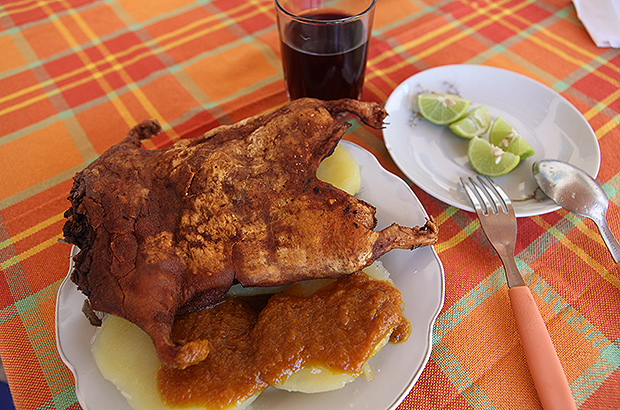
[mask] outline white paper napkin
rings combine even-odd
[[[593,40],[598,47],[609,47],[620,48],[620,0],[573,0],[578,16]]]

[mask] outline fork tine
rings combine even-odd
[[[496,193],[495,188],[489,188],[488,183],[480,176],[477,177],[481,187],[481,191],[483,191],[488,199],[491,201],[494,215],[500,213],[500,209],[505,213],[507,213],[506,210],[502,204],[501,199]],[[490,177],[486,176],[487,181],[490,181]]]
[[[464,180],[461,177],[461,182],[466,191],[467,194],[474,207],[476,213],[481,217],[489,215],[492,210],[490,207],[490,204],[488,200],[480,190],[480,189],[472,178],[468,178],[468,180]]]
[[[499,210],[500,206],[505,213],[514,213],[513,205],[510,199],[501,187],[500,187],[490,178],[486,175],[486,179],[490,188],[494,191],[495,195],[492,195]],[[485,186],[486,184],[479,175],[478,178]]]
[[[503,190],[491,178],[486,175],[484,180],[481,176],[477,176],[478,184],[474,179],[469,176],[467,181],[461,177],[460,180],[463,187],[475,208],[476,212],[483,215],[498,214],[500,209],[506,214],[514,213],[514,209],[511,200]]]
[[[473,206],[477,213],[478,212],[483,212],[482,205],[479,198],[467,182],[461,177],[460,180],[463,187],[471,201]]]
[[[483,215],[497,214],[497,205],[494,199],[489,193],[486,187],[482,182],[482,180],[480,180],[482,187],[472,178],[470,176],[469,180],[471,184],[474,188],[479,198],[484,204],[485,211]]]

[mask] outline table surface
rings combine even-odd
[[[166,132],[145,144],[145,148],[164,147],[181,138],[194,137],[220,124],[228,124],[286,103],[273,0],[53,0],[42,2],[4,0],[0,2],[0,215],[0,352],[17,409],[79,409],[73,379],[57,353],[55,341],[55,306],[57,289],[67,272],[70,245],[59,243],[73,175],[122,138],[133,125],[146,118],[158,118]],[[398,84],[419,71],[446,64],[473,64],[500,67],[529,76],[563,95],[580,111],[593,128],[600,145],[602,159],[598,179],[610,199],[609,217],[612,230],[620,235],[620,50],[597,48],[579,20],[570,0],[378,0],[363,99],[383,103]],[[445,303],[433,331],[433,351],[425,371],[398,409],[536,409],[541,407],[527,369],[511,313],[502,265],[482,232],[475,215],[438,201],[408,181],[428,213],[436,218],[441,233],[435,248],[445,268]],[[518,219],[517,262],[547,324],[579,409],[620,409],[620,276],[593,223],[562,209],[546,214]],[[371,151],[386,169],[402,177],[384,146],[381,132],[356,126],[346,137]]]

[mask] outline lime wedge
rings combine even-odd
[[[487,132],[491,123],[490,115],[485,106],[479,106],[469,111],[462,117],[449,125],[450,129],[458,136],[469,139],[475,136],[479,136]]]
[[[535,152],[530,144],[514,129],[512,125],[500,117],[498,117],[491,126],[489,135],[489,139],[492,144],[497,146],[506,151],[518,155],[522,160],[534,154]]]
[[[471,102],[456,95],[448,94],[443,94],[429,93],[427,94],[419,94],[417,97],[418,108],[421,115],[432,123],[440,125],[449,124],[457,120],[465,114]]]
[[[488,142],[487,140],[480,137],[474,137],[469,141],[468,152],[468,157],[470,164],[475,171],[481,174],[493,177],[501,176],[506,174],[516,167],[520,161],[520,157],[510,152],[504,151]]]

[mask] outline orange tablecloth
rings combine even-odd
[[[72,176],[118,140],[138,121],[152,116],[164,124],[165,133],[147,144],[147,149],[199,134],[219,124],[230,123],[273,108],[286,102],[272,0],[45,0],[1,0],[0,5],[0,313],[0,351],[17,409],[79,409],[72,377],[56,352],[54,310],[57,289],[67,271],[70,246],[59,242]],[[592,125],[601,146],[602,160],[599,179],[610,199],[611,229],[620,235],[620,50],[596,48],[578,19],[570,0],[378,0],[363,100],[383,103],[397,84],[423,69],[451,63],[481,64],[505,68],[530,76],[557,91],[571,101]],[[444,204],[411,185],[428,212],[440,225],[440,240],[435,247],[445,267],[446,285],[445,304],[433,331],[433,353],[426,369],[399,409],[535,409],[540,407],[516,334],[500,262],[487,241],[474,215]],[[620,409],[620,277],[593,224],[563,210],[518,220],[517,261],[545,319],[580,409]],[[381,133],[360,126],[346,137],[372,151],[386,168],[401,176],[384,147]]]

